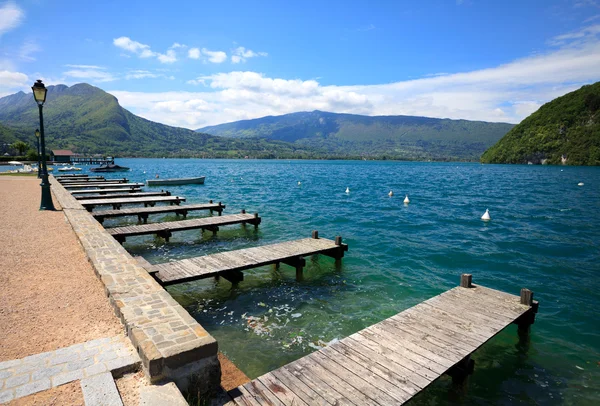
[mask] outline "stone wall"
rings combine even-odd
[[[181,307],[146,271],[85,209],[55,178],[51,177],[52,192],[61,205],[65,215],[71,225],[96,273],[103,283],[108,297],[116,313],[126,327],[128,335],[140,356],[145,373],[153,383],[173,380],[182,391],[199,391],[203,396],[217,391],[220,383],[220,366],[217,356],[218,347],[216,340]]]

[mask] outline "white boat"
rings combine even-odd
[[[182,178],[159,179],[155,179],[147,180],[146,181],[147,186],[154,186],[175,185],[198,184],[204,184],[205,177],[203,175],[202,177]]]
[[[80,168],[72,166],[65,166],[67,167],[58,168],[58,171],[64,172],[71,171],[80,171],[83,169],[81,168]]]

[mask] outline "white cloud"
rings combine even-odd
[[[124,106],[149,119],[172,125],[193,128],[226,122],[294,112],[318,110],[371,115],[413,115],[444,118],[510,122],[517,123],[546,102],[578,88],[582,85],[600,80],[600,33],[588,28],[582,36],[565,37],[563,45],[548,52],[519,59],[502,65],[474,71],[438,74],[417,79],[376,85],[358,85],[348,86],[322,85],[316,80],[273,78],[257,72],[240,71],[201,76],[190,80],[187,84],[204,85],[198,92],[174,92],[152,93],[113,91]]]
[[[177,58],[175,49],[185,47],[185,45],[175,43],[164,53],[155,52],[151,50],[150,46],[133,40],[128,37],[123,36],[113,40],[113,44],[119,48],[137,55],[141,58],[148,58],[155,57],[162,63],[170,64],[176,62]]]
[[[129,80],[134,79],[147,79],[162,78],[172,80],[176,78],[173,76],[168,76],[163,73],[154,73],[150,71],[146,70],[131,70],[125,75],[125,79]]]
[[[221,51],[211,51],[205,48],[202,48],[202,53],[206,56],[207,56],[209,61],[213,63],[220,63],[224,62],[227,58],[227,54],[225,52]]]
[[[177,61],[176,52],[172,49],[168,49],[170,50],[167,50],[166,54],[161,54],[159,53],[157,57],[160,62],[163,63],[173,63]]]
[[[231,61],[235,64],[245,62],[249,58],[261,56],[268,56],[267,52],[255,52],[251,50],[244,47],[238,47],[232,51]]]
[[[192,59],[199,59],[201,56],[201,52],[199,48],[190,48],[188,51],[188,57]]]
[[[89,65],[71,64],[66,64],[65,67],[80,69],[86,69],[103,70],[107,68],[95,65]]]
[[[12,71],[6,70],[0,70],[0,98],[20,90],[27,91],[30,89],[33,82],[33,80],[30,80],[26,74],[19,72]]]
[[[98,82],[108,82],[113,81],[118,79],[108,72],[107,72],[101,68],[95,66],[91,66],[86,68],[85,65],[80,65],[80,67],[62,73],[65,75],[65,76],[78,79],[84,79],[93,83]]]
[[[31,62],[37,59],[32,55],[40,51],[41,49],[37,43],[33,41],[26,41],[19,49],[18,55],[20,59],[26,61]]]
[[[0,36],[9,31],[15,28],[21,24],[24,19],[25,15],[24,11],[18,6],[14,2],[10,1],[0,6]]]

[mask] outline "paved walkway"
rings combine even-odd
[[[0,362],[0,404],[55,387],[73,381],[82,380],[82,388],[85,396],[87,390],[93,400],[94,394],[94,389],[103,390],[102,386],[93,384],[105,381],[107,376],[119,376],[124,373],[131,372],[139,368],[141,361],[129,339],[123,335],[114,337],[97,339],[48,352],[38,354],[15,360]]]

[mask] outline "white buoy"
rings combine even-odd
[[[584,186],[584,184],[585,183],[582,182],[578,183],[578,186]]]
[[[345,193],[350,193],[350,191],[349,187],[347,187]]]
[[[299,185],[297,186],[301,186],[301,182],[299,180],[297,184]]]
[[[390,192],[388,194],[389,197],[392,197],[393,196],[393,192],[391,189]]]
[[[482,216],[481,219],[485,221],[487,221],[491,220],[491,215],[490,217],[489,211],[487,208],[486,211]]]
[[[403,200],[404,204],[409,204],[410,202],[409,197],[408,199],[408,195],[406,195],[404,201]]]

